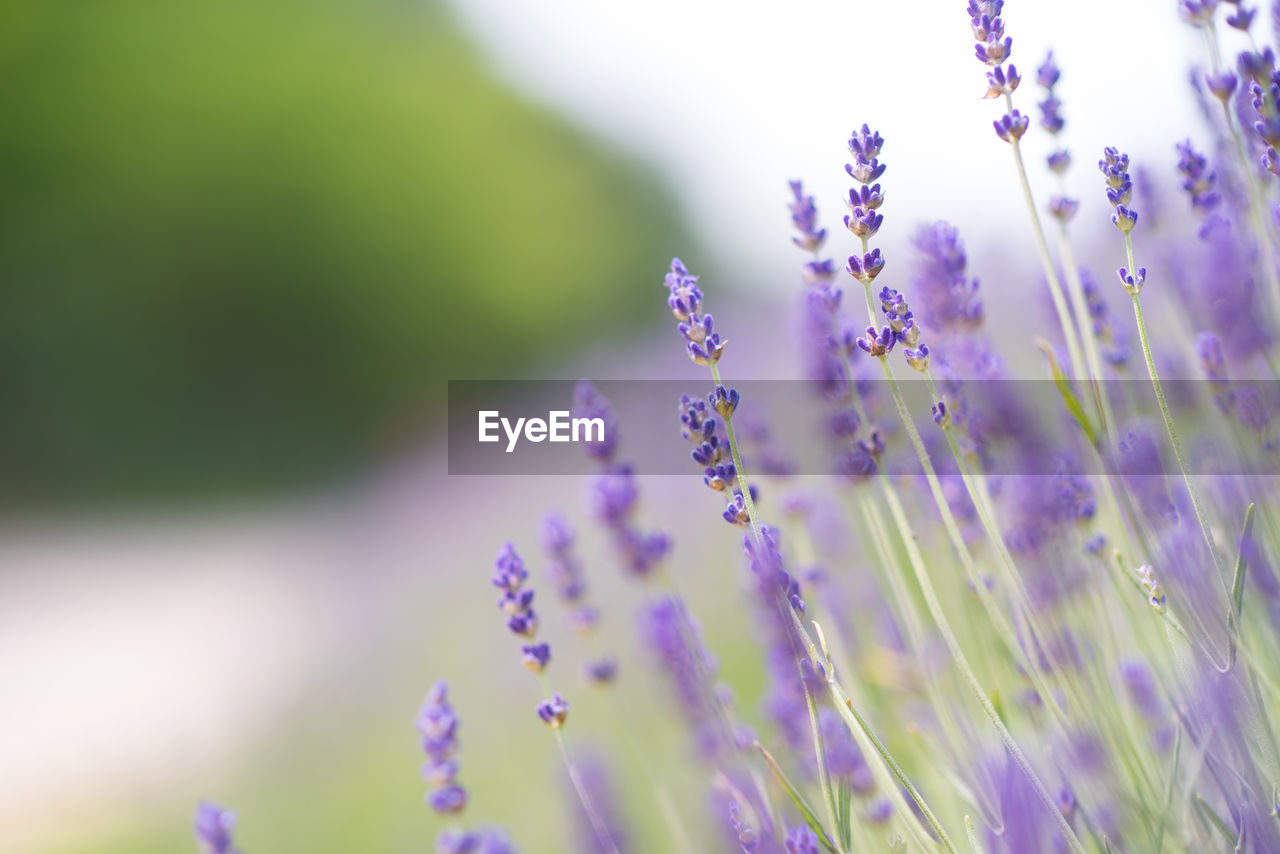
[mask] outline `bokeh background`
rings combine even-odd
[[[797,260],[787,238],[786,179],[804,176],[829,217],[841,210],[845,137],[868,120],[888,138],[886,253],[894,258],[914,224],[945,217],[965,231],[974,271],[1000,283],[986,298],[995,322],[1040,291],[1003,146],[994,139],[961,3],[804,0],[767,14],[712,0],[657,0],[648,4],[515,0],[229,0],[220,4],[118,0],[107,4],[9,3],[0,32],[0,759],[0,850],[35,852],[187,851],[194,800],[208,795],[239,808],[246,851],[426,851],[439,825],[422,803],[412,714],[434,678],[454,680],[475,817],[505,824],[527,852],[563,851],[572,831],[550,740],[525,710],[537,700],[491,610],[487,564],[506,537],[529,543],[543,507],[558,506],[582,520],[579,480],[449,478],[441,440],[447,378],[683,376],[658,283],[666,261],[677,252],[698,269],[737,324],[742,370],[757,376],[792,376],[789,353],[767,318],[790,297]],[[1117,143],[1172,181],[1174,140],[1200,133],[1186,72],[1199,47],[1170,2],[1010,3],[1006,14],[1025,76],[1052,46],[1060,60],[1082,234],[1108,227],[1090,153]],[[716,603],[714,582],[691,573],[684,585],[697,611],[718,613],[706,630],[747,710],[759,688],[747,626]],[[674,532],[686,566],[736,550],[732,529],[697,525],[676,508],[683,482],[647,481],[651,523]],[[640,672],[620,692],[623,718],[663,761],[681,762],[681,739],[641,713],[657,688]],[[613,620],[605,641],[627,653],[629,592],[606,565],[591,571]],[[583,696],[581,738],[618,760],[624,794],[643,787],[624,755],[588,722],[614,714],[606,699]],[[654,816],[632,815],[641,851]],[[1142,33],[1141,48],[1105,33]],[[582,551],[603,554],[588,529]]]

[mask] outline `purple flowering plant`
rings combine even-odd
[[[532,569],[512,542],[501,546],[490,577],[519,660],[540,679],[538,702],[513,703],[511,726],[544,723],[567,776],[579,850],[623,854],[636,836],[625,822],[658,816],[663,850],[802,854],[870,852],[1280,852],[1280,580],[1280,519],[1274,480],[1214,473],[1213,454],[1230,453],[1244,473],[1268,464],[1279,305],[1280,67],[1245,0],[1182,0],[1176,10],[1205,40],[1194,83],[1213,106],[1191,138],[1169,140],[1166,162],[1137,165],[1117,144],[1099,151],[1098,170],[1072,182],[1068,111],[1058,86],[1068,75],[1050,52],[1024,81],[1003,0],[969,0],[965,11],[984,78],[974,92],[996,102],[992,144],[1008,144],[1016,197],[987,201],[1020,209],[1042,279],[1017,286],[1047,290],[1053,328],[994,321],[957,226],[941,221],[907,229],[916,256],[899,264],[879,244],[892,182],[892,132],[861,123],[848,140],[846,234],[829,230],[805,184],[791,180],[786,194],[802,296],[797,341],[819,427],[807,440],[824,451],[829,477],[803,479],[762,449],[769,431],[746,417],[749,394],[725,382],[747,340],[713,319],[724,298],[677,257],[661,276],[690,374],[668,428],[688,441],[688,469],[719,502],[713,510],[690,484],[687,513],[739,529],[743,557],[736,571],[652,528],[642,510],[643,478],[625,456],[626,429],[603,394],[585,380],[574,390],[573,414],[602,420],[604,430],[585,446],[594,471],[585,490],[588,515],[605,548],[584,556],[566,515],[545,516]],[[571,741],[570,702],[586,691],[618,692],[645,663],[664,689],[641,713],[677,721],[692,748],[679,769],[649,762],[623,712],[600,724],[646,776],[620,810],[609,764]],[[515,851],[499,831],[468,828],[456,713],[444,683],[435,684],[418,715],[428,804],[441,818],[438,853]],[[698,618],[681,582],[692,573],[717,574],[718,605],[749,616],[762,676],[758,709],[738,703],[715,651],[722,643]],[[639,657],[624,667],[597,630],[603,618],[588,577],[611,563],[635,590]],[[1035,341],[1053,394],[1046,414],[1012,392],[999,346],[1017,334]],[[573,679],[545,639],[534,584],[555,594],[584,672]],[[1068,189],[1105,198],[1116,236],[1076,254],[1081,202]],[[202,803],[195,828],[204,851],[230,852],[233,815]],[[1070,425],[1076,446],[1037,440],[1034,424],[1045,417]],[[1157,174],[1175,191],[1160,210],[1147,207]],[[1046,161],[1029,165],[1023,140],[1047,136]],[[1250,49],[1227,57],[1223,27],[1246,35]],[[1170,368],[1201,383],[1161,381]],[[823,539],[834,518],[844,544]],[[1034,110],[1014,106],[1034,87]],[[926,389],[927,406],[914,405],[911,390]]]

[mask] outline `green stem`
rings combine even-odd
[[[1020,140],[1013,140],[1011,145],[1022,192],[1043,268],[1048,281],[1050,294],[1066,344],[1075,379],[1082,380],[1088,376],[1078,343],[1076,330],[1062,293],[1062,286],[1052,261],[1031,190],[1020,147]],[[1012,111],[1012,102],[1010,96],[1006,94],[1006,108]]]
[[[742,459],[732,423],[732,417],[727,415],[723,419],[731,455],[735,468],[737,480],[743,497],[744,504],[749,517],[753,535],[758,546],[763,542],[761,526],[750,492],[750,487],[747,474]],[[723,384],[720,377],[717,364],[712,361],[710,369],[714,383],[719,387]]]
[[[1079,327],[1079,333],[1082,340],[1095,402],[1104,423],[1103,427],[1112,444],[1116,442],[1116,420],[1105,387],[1101,359],[1089,323],[1090,316],[1082,282],[1070,243],[1065,222],[1060,222],[1058,232],[1059,249],[1068,284],[1068,291]]]
[[[978,571],[944,493],[928,452],[921,438],[886,358],[879,357],[880,362],[902,423],[923,470],[932,496],[942,518],[944,527],[966,573],[967,577],[997,633],[1012,656],[1026,672],[1058,722],[1063,723],[1055,692],[1051,691],[1039,668],[1018,642],[1016,635],[995,601]],[[895,506],[901,507],[897,494],[886,488],[886,495]],[[907,536],[907,529],[903,529],[903,536]]]
[[[1038,798],[1054,817],[1064,839],[1076,854],[1085,854],[1085,849],[1066,820],[1053,797],[1043,783],[995,709],[964,654],[937,597],[927,568],[914,538],[906,538],[905,543],[914,573],[927,607],[939,629],[944,641],[964,680],[998,734],[1006,749],[1027,778]],[[893,502],[889,508],[899,526],[905,530],[910,528],[900,504]]]
[[[951,854],[960,854],[927,802],[854,705],[851,699],[839,684],[828,661],[823,663],[826,667],[828,691],[837,709],[852,732],[863,735],[900,788],[894,791],[900,800],[902,791],[907,792],[938,839]],[[819,654],[805,627],[793,610],[789,610],[797,633],[804,643],[812,660],[818,662]]]
[[[1189,472],[1184,453],[1173,422],[1170,409],[1165,396],[1154,361],[1138,292],[1132,292],[1131,296],[1142,350],[1159,408],[1198,521],[1215,566],[1215,573],[1225,594],[1227,592],[1223,564],[1199,493]],[[1127,260],[1131,271],[1137,271],[1130,234],[1125,231],[1124,236]]]

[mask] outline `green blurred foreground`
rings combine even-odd
[[[234,495],[327,482],[420,435],[430,424],[444,378],[537,370],[538,358],[589,331],[582,317],[623,318],[654,304],[651,272],[675,243],[663,192],[633,165],[504,90],[432,2],[121,0],[110,4],[18,3],[7,8],[0,34],[0,271],[0,504],[11,506],[186,495]]]

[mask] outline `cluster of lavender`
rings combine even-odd
[[[207,801],[201,801],[197,806],[194,828],[196,840],[202,854],[239,854],[235,848],[232,833],[236,823],[236,813]]]
[[[566,519],[558,513],[550,513],[544,518],[540,531],[540,544],[549,558],[547,572],[550,582],[563,602],[570,608],[569,619],[571,625],[581,636],[594,633],[599,621],[599,610],[587,601],[588,585],[579,560],[574,551],[574,533]],[[587,662],[584,666],[584,674],[589,681],[596,684],[606,684],[613,681],[617,672],[617,661],[611,657],[601,657]]]
[[[1016,67],[1009,59],[1012,51],[1012,39],[1005,34],[1005,25],[1001,16],[1004,0],[970,0],[967,8],[972,33],[975,40],[975,57],[990,69],[986,76],[988,87],[985,98],[1005,97],[1007,107],[1006,114],[994,122],[995,133],[1004,141],[1014,143],[1024,135],[1029,125],[1029,119],[1011,106],[1010,97],[1022,81]]]
[[[1056,139],[1061,135],[1066,123],[1061,113],[1062,104],[1055,91],[1062,75],[1051,50],[1037,71],[1037,82],[1045,93],[1045,98],[1039,104],[1041,116],[1040,124],[1043,129]],[[1077,213],[1079,202],[1059,193],[1049,199],[1048,209],[1051,215],[1063,223],[1069,222]],[[1046,159],[1049,169],[1061,179],[1071,164],[1070,152],[1063,146],[1051,152]]]
[[[417,716],[416,723],[423,751],[427,757],[422,769],[422,775],[429,787],[426,800],[434,810],[443,815],[456,815],[464,809],[467,802],[467,792],[457,781],[458,763],[456,758],[459,744],[457,736],[458,720],[447,697],[448,686],[443,680],[432,686]]]
[[[572,412],[576,418],[599,418],[606,426],[601,440],[586,443],[587,451],[600,466],[600,471],[592,480],[589,500],[593,513],[609,532],[616,556],[631,575],[642,578],[648,576],[658,569],[670,551],[671,543],[667,536],[659,532],[644,532],[635,521],[639,500],[639,492],[632,466],[618,459],[618,427],[608,402],[591,383],[584,381],[575,385]]]
[[[522,559],[511,542],[506,542],[495,559],[491,583],[502,591],[497,603],[498,607],[507,617],[507,626],[511,633],[525,640],[533,641],[539,626],[538,616],[533,609],[534,590],[525,586],[529,574]],[[568,704],[558,692],[540,703],[536,710],[539,718],[554,729],[563,725],[568,715]],[[524,665],[535,674],[541,675],[550,663],[551,651],[548,642],[522,643],[521,654]]]
[[[1208,145],[1178,144],[1164,171],[1180,183],[1191,208],[1185,223],[1143,194],[1143,250],[1150,253],[1157,317],[1192,327],[1195,365],[1186,333],[1151,335],[1139,299],[1148,271],[1134,260],[1135,194],[1151,189],[1125,153],[1108,146],[1099,162],[1113,223],[1124,237],[1125,265],[1119,268],[1150,382],[1115,383],[1129,363],[1128,340],[1094,276],[1076,268],[1067,227],[1080,208],[1065,192],[1061,71],[1051,51],[1035,75],[1043,94],[1038,130],[1012,104],[1020,79],[999,0],[968,0],[967,13],[991,98],[1004,98],[995,133],[1010,144],[1072,371],[1063,370],[1055,344],[1040,342],[1055,399],[1023,400],[995,348],[1030,319],[983,331],[984,309],[959,230],[941,221],[917,230],[909,300],[884,274],[885,257],[872,243],[883,226],[883,137],[866,123],[851,135],[847,230],[858,243],[845,269],[863,288],[870,324],[860,336],[841,327],[842,295],[814,198],[792,181],[788,201],[794,244],[805,252],[802,340],[808,371],[821,382],[825,440],[842,443],[841,480],[800,486],[781,525],[762,520],[751,478],[764,468],[743,454],[742,395],[720,381],[726,342],[705,307],[699,279],[675,258],[663,279],[687,356],[712,374],[703,392],[679,397],[680,428],[705,486],[729,499],[722,518],[742,529],[744,604],[716,578],[715,607],[746,620],[760,661],[758,728],[737,713],[709,633],[671,585],[671,541],[639,525],[639,479],[618,454],[619,429],[608,401],[585,381],[574,388],[574,415],[604,419],[604,437],[586,448],[599,465],[588,500],[626,574],[668,585],[638,609],[640,644],[657,662],[670,698],[652,701],[645,716],[678,716],[694,739],[687,763],[670,769],[639,755],[670,837],[660,850],[796,854],[929,851],[1044,852],[1278,852],[1279,680],[1268,653],[1280,638],[1280,529],[1273,478],[1199,477],[1197,471],[1237,461],[1247,473],[1268,460],[1270,419],[1280,396],[1250,375],[1276,377],[1275,314],[1262,305],[1261,286],[1276,279],[1278,189],[1261,168],[1278,173],[1280,77],[1272,49],[1255,45],[1255,11],[1238,0],[1182,0],[1177,8],[1205,37],[1214,66],[1194,79],[1224,110],[1205,111]],[[622,854],[626,838],[595,764],[575,762],[561,732],[569,706],[557,693],[537,707],[538,718],[553,728],[574,788],[582,851]],[[431,807],[449,819],[467,804],[457,777],[457,722],[442,683],[433,688],[418,717]],[[495,560],[493,583],[526,665],[545,680],[551,647],[536,641],[538,620],[524,562],[508,543]],[[549,582],[584,632],[599,620],[567,520],[552,514],[540,529]],[[1040,130],[1053,137],[1046,165],[1061,189],[1048,204],[1061,240],[1054,251],[1045,239],[1020,151],[1020,139]],[[439,854],[498,854],[511,848],[498,832],[446,830],[436,839]],[[207,854],[231,854],[231,814],[202,804],[196,834]],[[692,800],[663,797],[678,774],[683,792],[706,783],[713,827],[687,833]],[[1220,62],[1217,22],[1226,5],[1225,23],[1252,40],[1230,70]],[[927,407],[903,396],[895,348],[929,395]],[[1165,388],[1156,364],[1202,375],[1204,384]],[[886,449],[875,424],[898,423],[907,440]],[[587,667],[591,681],[613,681],[617,665],[610,659]],[[885,396],[873,395],[857,370],[883,371]],[[1070,424],[1071,438],[1039,430],[1045,422]],[[922,439],[915,422],[930,418],[941,428]],[[712,547],[694,569],[721,569]],[[877,476],[886,454],[894,471],[924,477]]]
[[[727,343],[714,330],[714,318],[708,313],[704,313],[702,303],[703,295],[697,284],[699,278],[690,274],[679,258],[673,258],[669,272],[665,276],[664,283],[669,290],[668,305],[677,321],[677,329],[686,343],[687,354],[694,363],[705,366],[711,366],[718,362]]]

